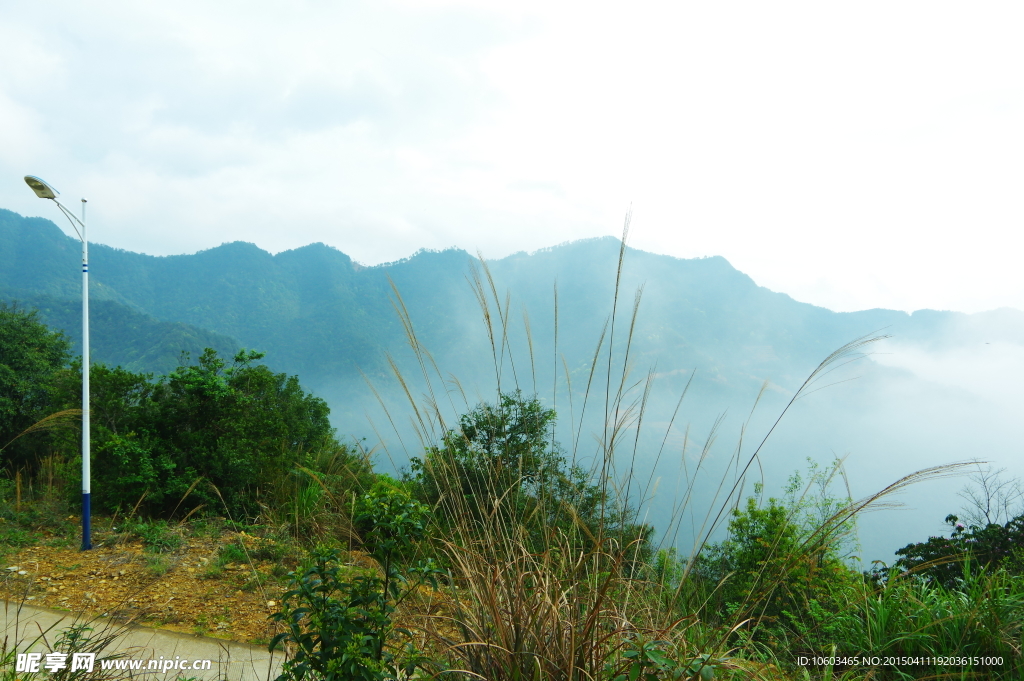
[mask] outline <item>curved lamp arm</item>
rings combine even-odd
[[[60,194],[57,190],[40,178],[34,176],[28,175],[24,177],[25,181],[28,185],[36,194],[40,198],[52,200],[60,209],[64,215],[68,218],[80,240],[85,241],[84,231],[85,227],[81,220],[77,217],[61,203],[56,199]],[[86,199],[81,199],[85,203]]]

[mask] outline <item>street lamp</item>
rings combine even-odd
[[[82,550],[92,549],[91,541],[90,458],[90,391],[89,374],[90,370],[89,337],[88,253],[85,219],[87,199],[81,198],[81,219],[77,218],[57,200],[58,192],[39,177],[25,176],[25,181],[38,197],[52,200],[68,218],[82,243],[82,283],[83,287],[82,304],[82,465]]]

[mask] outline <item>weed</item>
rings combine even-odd
[[[145,559],[145,567],[147,572],[153,577],[160,577],[166,574],[172,567],[170,559],[166,555],[160,554],[148,554]]]
[[[198,636],[204,636],[209,633],[210,629],[208,618],[205,614],[201,614],[196,618],[196,622],[193,628],[193,633]]]
[[[64,549],[69,548],[77,544],[77,540],[71,538],[66,536],[55,536],[45,540],[45,545],[56,548],[60,548]]]
[[[222,567],[228,564],[244,564],[250,562],[244,546],[237,540],[230,543],[222,545],[218,550],[217,561]]]
[[[193,536],[202,537],[217,537],[221,535],[224,529],[224,522],[223,518],[215,517],[200,517],[192,519],[188,522],[188,530]]]
[[[611,665],[606,670],[608,677],[615,681],[658,681],[662,679],[694,679],[698,681],[709,681],[715,678],[715,670],[726,664],[725,660],[713,658],[705,653],[691,657],[664,650],[671,645],[668,641],[647,641],[637,639],[629,642],[622,654],[618,669]]]
[[[151,521],[139,521],[127,524],[126,530],[141,540],[147,551],[159,553],[172,552],[181,547],[183,540],[179,532],[169,526],[167,521],[153,520]]]
[[[258,575],[254,575],[246,580],[239,588],[243,591],[248,592],[253,592],[262,587],[262,582]]]
[[[19,549],[24,547],[33,545],[38,539],[38,534],[16,526],[10,526],[6,523],[0,523],[0,558],[9,553],[14,553]]]
[[[252,561],[279,561],[284,557],[286,550],[284,545],[271,539],[263,538],[258,538],[254,545],[249,552],[249,556]]]
[[[224,572],[223,566],[216,562],[215,562],[208,565],[205,571],[200,575],[204,579],[216,579],[222,576]]]

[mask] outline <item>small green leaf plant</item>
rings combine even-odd
[[[401,490],[385,485],[377,485],[360,499],[355,510],[354,520],[368,550],[382,566],[383,577],[343,568],[340,553],[335,549],[320,547],[312,553],[312,565],[300,576],[292,574],[292,587],[283,597],[282,610],[270,617],[287,629],[273,638],[269,646],[272,651],[283,642],[291,644],[294,654],[285,664],[277,681],[381,681],[410,676],[424,660],[407,646],[402,664],[386,644],[393,633],[409,634],[393,627],[392,616],[398,603],[423,582],[435,582],[437,570],[428,561],[402,570],[398,562],[425,533],[428,511]]]
[[[666,641],[649,641],[635,640],[633,645],[622,653],[625,665],[618,673],[611,677],[611,681],[694,681],[710,681],[715,678],[715,668],[723,662],[704,653],[686,660],[674,659],[663,652],[663,648],[671,644]]]

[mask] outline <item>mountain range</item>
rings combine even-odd
[[[149,371],[167,371],[183,349],[192,352],[208,346],[224,351],[243,346],[268,353],[267,362],[317,388],[383,369],[381,350],[393,350],[406,339],[392,301],[398,291],[424,344],[446,356],[466,357],[461,325],[479,310],[467,275],[481,261],[462,250],[422,251],[402,261],[364,268],[339,250],[319,243],[273,255],[250,243],[235,242],[190,255],[150,256],[98,244],[90,244],[93,351],[97,360]],[[627,309],[638,286],[644,287],[636,342],[639,353],[657,360],[662,371],[697,367],[732,380],[729,372],[781,378],[814,365],[841,343],[877,331],[926,342],[957,326],[986,327],[995,319],[1015,326],[1009,337],[1023,339],[1024,314],[1010,309],[976,315],[925,310],[911,314],[881,309],[839,314],[760,287],[721,257],[683,259],[626,249],[619,302]],[[553,334],[553,288],[558,287],[561,347],[575,351],[591,347],[612,308],[619,242],[610,237],[568,243],[531,254],[520,253],[486,263],[502,297],[510,290],[517,319],[522,304],[530,314],[534,338]],[[0,208],[0,296],[40,308],[44,318],[78,341],[80,319],[80,243],[47,219],[23,217]]]

